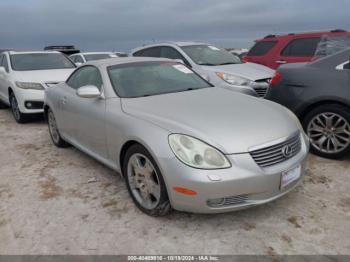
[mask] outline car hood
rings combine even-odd
[[[217,72],[221,72],[234,75],[243,77],[253,81],[270,78],[272,78],[275,72],[275,71],[265,66],[253,63],[243,63],[241,64],[234,64],[218,66],[204,66],[202,67],[206,70]]]
[[[22,71],[15,71],[14,73],[14,77],[17,81],[26,82],[47,83],[54,82],[52,83],[66,81],[67,79],[74,70],[75,68],[71,69],[66,69],[44,70]]]
[[[126,98],[122,99],[122,108],[125,113],[150,122],[169,131],[169,133],[179,133],[189,135],[198,138],[219,149],[226,154],[241,153],[247,152],[251,147],[260,145],[285,137],[298,130],[298,126],[295,120],[291,117],[286,109],[279,105],[269,101],[238,93],[232,92],[222,88],[214,87],[197,90],[139,98]]]

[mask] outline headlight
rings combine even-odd
[[[172,150],[178,159],[187,165],[195,168],[206,169],[216,169],[227,168],[231,167],[231,165],[227,158],[221,152],[209,145],[199,140],[189,136],[178,134],[173,134],[169,136],[169,143]]]
[[[40,83],[26,82],[16,82],[17,87],[24,89],[40,90],[44,90],[45,89]]]
[[[255,83],[254,82],[248,79],[241,77],[229,74],[223,73],[224,72],[220,72],[216,73],[218,77],[219,77],[226,82],[232,85],[241,86],[251,86]]]

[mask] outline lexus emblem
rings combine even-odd
[[[292,150],[291,146],[287,145],[285,146],[281,149],[282,153],[285,158],[289,158],[292,154]]]

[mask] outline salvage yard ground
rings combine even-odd
[[[303,185],[283,198],[266,205],[238,212],[214,215],[203,215],[174,212],[164,218],[153,218],[145,215],[136,209],[129,196],[124,183],[120,176],[74,148],[60,149],[53,146],[49,137],[46,124],[41,120],[23,126],[16,124],[9,110],[0,110],[0,254],[185,254],[350,254],[350,157],[342,161],[334,161],[323,159],[310,155],[308,159],[307,172]]]

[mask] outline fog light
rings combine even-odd
[[[207,200],[207,205],[211,207],[217,207],[223,205],[224,201],[224,198],[219,198],[217,199],[213,199]]]
[[[33,106],[31,102],[26,102],[25,106],[26,104],[26,108],[30,109],[30,108],[34,107]]]

